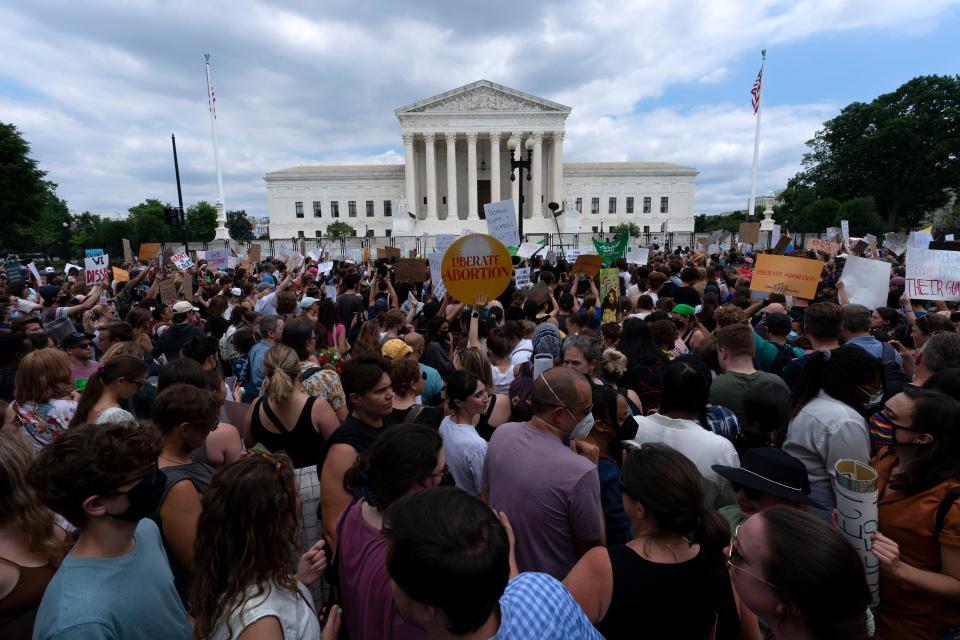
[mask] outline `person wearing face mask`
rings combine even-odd
[[[960,422],[960,404],[955,399],[936,391],[907,386],[904,391],[892,397],[870,419],[871,442],[878,451],[870,463],[878,472],[878,513],[879,531],[873,535],[871,551],[880,564],[880,602],[877,612],[878,633],[885,638],[941,638],[960,624],[960,514],[960,438],[956,429]]]
[[[160,504],[149,516],[159,525],[177,590],[184,604],[188,602],[195,548],[196,528],[201,508],[202,495],[210,485],[214,468],[208,464],[195,461],[189,453],[203,444],[207,436],[218,424],[219,404],[214,393],[206,389],[187,384],[174,384],[161,391],[151,406],[151,419],[163,438],[163,447],[156,462],[166,478]]]
[[[807,469],[811,486],[810,497],[822,507],[813,507],[814,513],[826,521],[831,520],[831,510],[836,504],[833,482],[836,461],[843,459],[852,459],[867,463],[870,456],[870,445],[865,416],[872,415],[881,403],[884,393],[883,364],[857,345],[845,345],[831,351],[820,351],[810,354],[793,394],[793,413],[782,448],[802,462]]]
[[[187,640],[193,636],[186,612],[177,593],[156,524],[147,517],[161,503],[166,479],[156,462],[163,444],[157,432],[130,421],[71,429],[44,448],[26,475],[42,503],[78,529],[78,539],[47,587],[37,613],[33,637],[42,640],[65,638],[108,637],[138,640]]]
[[[517,564],[521,571],[540,571],[561,580],[586,550],[604,543],[599,480],[597,465],[599,451],[596,446],[581,440],[589,434],[593,426],[591,386],[585,377],[569,368],[555,366],[535,380],[530,398],[534,416],[528,421],[503,424],[495,430],[487,449],[481,495],[493,509],[505,512],[511,519],[515,533]]]
[[[598,470],[607,546],[623,544],[632,538],[632,528],[624,508],[620,483],[621,469],[620,465],[624,449],[620,441],[628,437],[627,433],[635,426],[635,422],[629,418],[627,399],[610,386],[594,386],[592,395],[594,424],[590,432],[584,441],[596,446],[599,451]]]

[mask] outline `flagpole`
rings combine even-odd
[[[210,55],[205,53],[205,67],[208,95],[208,104],[209,108],[213,143],[215,166],[217,177],[219,197],[217,203],[217,227],[215,233],[215,240],[229,240],[229,233],[225,224],[225,203],[221,168],[219,158],[219,150],[215,111],[215,98],[213,92],[209,59]]]
[[[760,83],[757,102],[755,130],[755,136],[750,197],[746,219],[750,221],[754,220],[756,195],[757,190],[758,174],[759,140],[761,123],[763,82],[763,77],[766,49],[762,50],[762,61],[759,76]]]

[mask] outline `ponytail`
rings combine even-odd
[[[263,360],[265,372],[263,394],[275,406],[286,401],[295,391],[299,382],[300,369],[298,356],[292,348],[279,343],[267,351]]]
[[[105,360],[94,374],[90,376],[78,403],[76,412],[70,423],[70,428],[89,422],[90,418],[89,414],[102,396],[106,386],[121,378],[132,380],[140,376],[145,376],[149,369],[143,361],[131,355],[117,355]]]
[[[701,507],[698,514],[695,528],[687,538],[693,543],[699,544],[703,550],[710,554],[723,554],[723,549],[730,543],[731,535],[728,521],[717,511]]]

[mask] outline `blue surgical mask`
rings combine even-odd
[[[791,342],[795,341],[799,336],[795,331],[791,330],[788,334],[787,336],[787,340]]]

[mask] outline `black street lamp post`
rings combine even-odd
[[[526,180],[531,180],[532,157],[534,144],[531,138],[527,139],[525,145],[527,152],[527,160],[522,159],[522,149],[518,152],[519,141],[515,136],[511,136],[507,142],[507,147],[510,152],[511,182],[516,181],[518,172],[520,177],[519,190],[518,233],[520,242],[524,242],[523,224],[524,192],[523,194],[524,185],[523,170],[526,169]],[[515,159],[518,154],[521,159]],[[513,170],[518,170],[516,174]]]

